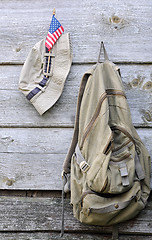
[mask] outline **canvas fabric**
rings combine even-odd
[[[81,222],[93,225],[107,226],[126,221],[134,217],[145,207],[150,191],[150,175],[151,163],[149,154],[147,150],[136,131],[132,123],[131,115],[126,96],[121,79],[119,67],[107,59],[102,63],[98,63],[85,73],[82,79],[80,87],[77,105],[77,109],[73,139],[63,166],[63,175],[65,182],[64,191],[67,192],[71,187],[71,203],[73,207],[74,216]]]
[[[71,65],[72,61],[72,50],[70,38],[70,33],[66,33],[61,35],[57,42],[54,45],[50,53],[46,51],[45,43],[45,39],[42,40],[35,45],[30,52],[25,62],[20,75],[19,84],[19,89],[27,98],[34,90],[38,92],[30,99],[30,101],[39,113],[41,115],[54,105],[59,98],[62,93],[64,87],[65,81],[70,70]],[[47,64],[46,60],[48,61],[49,56],[51,60],[50,62],[49,71],[47,72],[46,68]]]

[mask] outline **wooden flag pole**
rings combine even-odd
[[[54,7],[53,11],[53,15],[55,15],[56,11]]]
[[[50,55],[48,57],[47,70],[47,74],[49,71],[49,67],[50,59]],[[50,53],[51,49],[49,52]]]
[[[49,67],[50,59],[50,55],[49,55],[48,59],[47,68],[47,74],[49,71]],[[56,10],[55,12],[55,7],[53,10],[53,14],[55,17]],[[49,52],[50,53],[51,49]]]

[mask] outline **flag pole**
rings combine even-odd
[[[49,55],[48,59],[47,70],[47,74],[49,71],[49,67],[50,59],[50,55]],[[54,7],[53,12],[54,17],[56,12],[55,8]],[[50,54],[51,49],[49,52]]]
[[[54,7],[53,11],[53,15],[55,15],[56,11]]]

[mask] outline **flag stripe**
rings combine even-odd
[[[53,32],[52,37],[54,39],[55,43],[57,39],[54,33]]]
[[[57,35],[55,33],[54,31],[53,36],[55,38],[55,42],[58,38]]]
[[[52,46],[55,42],[56,41],[52,40],[48,35],[46,39],[51,43],[52,43]]]
[[[55,44],[56,39],[55,39],[53,34],[48,33],[48,38],[49,36],[51,40],[52,38],[52,40]]]
[[[45,45],[47,48],[52,48],[53,45],[51,44],[47,41],[46,40]]]
[[[47,38],[49,41],[50,43],[51,41],[52,45],[57,41],[55,40],[51,37],[51,39],[48,35]]]
[[[58,38],[58,37],[55,31],[54,33],[54,37],[55,36],[57,40]]]
[[[64,32],[64,28],[61,26],[60,28],[62,31],[63,32]]]
[[[60,29],[59,27],[58,31],[60,36],[62,33]]]
[[[47,41],[46,40],[45,45],[48,49],[51,49],[49,48],[53,46],[48,45]]]
[[[58,30],[56,30],[56,33],[58,36],[59,39],[60,34]]]
[[[54,44],[51,43],[51,41],[50,43],[48,39],[46,39],[47,44],[51,46],[51,48]]]

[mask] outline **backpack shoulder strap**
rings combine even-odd
[[[104,43],[105,42],[101,41],[99,54],[98,59],[98,64],[100,61],[100,57],[103,49],[104,57],[104,61],[109,60],[107,52],[105,48]]]
[[[95,68],[90,69],[92,70],[87,71],[84,75],[82,79],[78,96],[77,105],[77,109],[75,121],[74,132],[71,144],[66,157],[64,161],[63,168],[62,176],[63,174],[64,173],[70,173],[70,171],[71,159],[76,147],[78,140],[79,124],[79,120],[80,108],[83,95],[87,81],[89,77],[93,72]],[[100,47],[99,55],[98,59],[98,63],[100,60],[100,56],[103,49],[104,55],[104,60],[109,60],[103,41],[102,40]]]
[[[77,105],[76,117],[75,119],[74,132],[70,148],[69,149],[66,157],[64,161],[63,167],[63,171],[62,174],[65,173],[70,173],[71,163],[71,159],[76,147],[78,140],[79,124],[79,120],[80,108],[82,99],[86,84],[87,84],[87,81],[89,77],[92,73],[92,70],[91,70],[87,72],[86,72],[83,77],[81,83],[79,92],[78,96]]]

